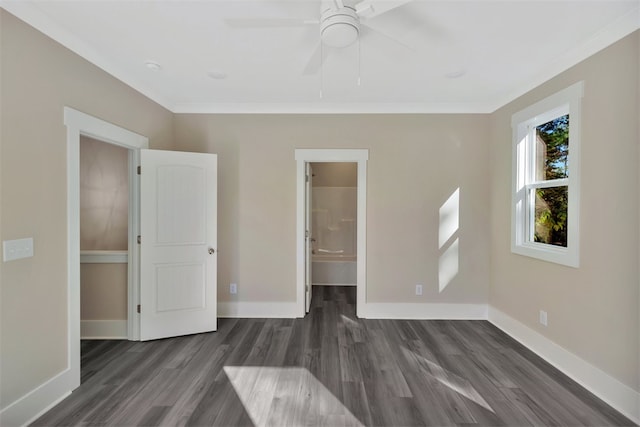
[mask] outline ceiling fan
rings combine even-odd
[[[245,18],[224,20],[228,25],[235,28],[271,28],[313,26],[319,27],[320,40],[303,71],[304,75],[315,74],[320,69],[325,58],[323,46],[340,49],[351,45],[362,37],[369,37],[369,33],[376,33],[410,50],[414,49],[368,25],[366,21],[399,7],[414,0],[321,0],[320,5],[320,19],[293,19],[287,18],[257,19]]]

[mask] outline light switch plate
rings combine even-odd
[[[32,257],[34,253],[33,244],[33,238],[26,238],[22,239],[10,240],[3,241],[3,261],[5,262],[18,259]]]

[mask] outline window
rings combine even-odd
[[[513,115],[512,122],[514,140],[513,153],[513,174],[512,239],[511,248],[514,253],[574,267],[579,267],[579,196],[580,150],[580,104],[583,92],[583,83],[579,82]]]

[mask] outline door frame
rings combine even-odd
[[[140,149],[149,147],[148,138],[84,113],[69,107],[64,107],[64,123],[67,129],[67,265],[68,283],[67,287],[68,305],[68,365],[73,377],[73,389],[80,385],[80,154],[80,137],[84,136],[129,149],[129,195],[128,260],[128,340],[139,340],[139,323],[136,309],[139,298],[139,248],[136,241],[140,225],[139,196],[139,179],[130,179],[137,177],[137,166],[139,165]]]
[[[296,209],[296,248],[297,260],[296,281],[297,297],[296,301],[299,308],[300,318],[306,315],[305,298],[305,185],[306,163],[340,162],[357,163],[357,259],[356,263],[357,269],[357,296],[356,313],[357,317],[363,317],[365,312],[366,294],[366,222],[367,166],[369,149],[295,149],[295,159],[297,163],[296,178],[297,186]]]
[[[312,213],[313,173],[310,161],[305,163],[305,314],[309,313],[312,296],[312,261],[310,253],[313,254]]]

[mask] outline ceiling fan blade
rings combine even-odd
[[[330,50],[331,49],[322,49],[321,43],[318,44],[314,51],[310,57],[303,71],[303,75],[307,76],[317,74],[320,69]]]
[[[334,3],[337,9],[341,9],[344,8],[344,4],[342,0],[333,0]]]
[[[281,18],[238,18],[236,19],[225,19],[224,22],[229,26],[235,28],[271,28],[294,27],[302,27],[310,25],[319,24],[318,20],[297,19]]]
[[[406,49],[412,52],[417,52],[414,48],[395,38],[384,33],[377,29],[375,29],[370,26],[366,24],[360,23],[360,29],[364,38],[369,36],[367,35],[372,33],[394,43],[395,44],[401,46]]]
[[[382,1],[368,0],[363,0],[363,1],[355,5],[356,11],[361,18],[366,19],[370,19],[385,13],[389,11],[397,8],[414,0],[386,0]]]

